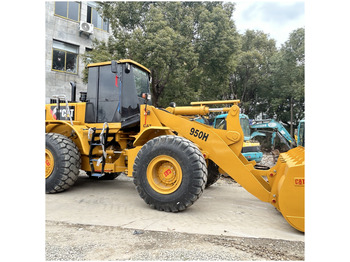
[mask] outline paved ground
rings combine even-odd
[[[46,260],[80,261],[87,260],[198,260],[208,261],[219,260],[239,261],[266,260],[305,260],[305,251],[304,234],[291,227],[271,204],[261,202],[229,178],[222,178],[204,192],[200,199],[193,205],[181,213],[170,213],[162,212],[149,208],[139,196],[134,187],[132,179],[123,175],[112,181],[95,181],[88,179],[83,171],[77,182],[70,190],[58,194],[46,195]],[[269,154],[264,154],[262,165],[273,166],[273,157]]]
[[[78,224],[109,226],[116,226],[127,229],[134,229],[171,232],[179,232],[199,234],[278,239],[297,241],[304,241],[304,235],[290,226],[273,206],[257,199],[237,184],[229,181],[221,180],[204,191],[200,199],[185,211],[176,213],[161,212],[150,208],[138,195],[131,179],[123,175],[112,181],[92,181],[86,175],[81,175],[75,185],[69,190],[63,193],[46,195],[46,220]]]
[[[131,179],[123,175],[112,181],[95,181],[88,178],[82,171],[79,179],[71,189],[63,193],[46,195],[46,260],[53,260],[304,260],[304,235],[290,226],[273,206],[267,203],[261,202],[232,180],[227,178],[223,178],[206,190],[198,201],[183,212],[175,213],[161,212],[150,208],[139,196]]]
[[[160,231],[169,231],[202,234],[235,236],[280,239],[299,241],[304,241],[304,235],[290,226],[273,206],[257,199],[237,184],[228,179],[220,180],[210,188],[206,189],[200,199],[193,205],[183,212],[175,213],[160,212],[149,208],[139,196],[136,191],[131,179],[123,175],[112,181],[92,181],[82,172],[76,184],[69,190],[63,193],[46,195],[46,220],[93,225],[118,226],[125,228]]]
[[[206,190],[198,201],[186,210],[179,213],[172,213],[162,212],[149,208],[138,195],[131,179],[123,175],[112,181],[97,181],[91,180],[82,172],[76,184],[69,190],[63,193],[46,195],[46,260],[193,260],[297,260],[304,260],[304,235],[291,227],[274,207],[257,199],[229,178],[223,178]]]

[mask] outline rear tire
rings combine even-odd
[[[221,174],[219,172],[218,167],[213,161],[209,160],[208,161],[208,177],[207,182],[205,188],[207,188],[214,184],[221,176]]]
[[[139,194],[144,201],[153,208],[162,211],[178,212],[183,210],[192,205],[202,194],[207,180],[207,167],[203,156],[200,150],[190,141],[184,138],[176,136],[161,136],[148,141],[141,149],[135,159],[133,170],[134,183]]]
[[[52,133],[46,133],[46,193],[56,193],[64,191],[73,186],[79,175],[79,171],[81,164],[81,158],[80,153],[77,147],[72,140],[60,134]]]

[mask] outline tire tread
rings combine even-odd
[[[140,150],[134,161],[133,171],[134,183],[141,198],[151,207],[161,211],[174,212],[178,212],[184,210],[198,200],[203,193],[207,180],[207,169],[205,160],[201,152],[195,144],[183,137],[166,135],[157,137],[147,142]],[[145,191],[140,182],[140,178],[139,169],[147,163],[144,163],[142,158],[151,152],[156,146],[161,145],[167,145],[169,148],[176,147],[185,154],[192,167],[192,183],[182,200],[175,204],[172,204],[156,201],[149,195]]]
[[[54,144],[52,145],[57,145],[57,148],[63,157],[60,165],[61,166],[59,174],[54,183],[51,183],[49,186],[46,182],[46,193],[56,193],[64,191],[68,189],[73,186],[77,179],[78,179],[79,171],[81,164],[81,160],[80,153],[77,147],[72,140],[60,134],[52,133],[46,133],[46,141]]]

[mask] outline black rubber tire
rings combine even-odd
[[[133,173],[134,183],[139,194],[144,201],[153,208],[161,211],[176,212],[184,210],[195,202],[202,195],[207,179],[207,169],[204,157],[198,147],[188,140],[181,137],[168,135],[154,138],[145,144],[138,153],[133,166]],[[154,190],[150,185],[147,178],[147,168],[152,159],[161,155],[169,156],[176,160],[180,166],[182,171],[182,181],[179,187],[173,192],[169,194],[161,194]]]
[[[207,188],[214,184],[221,176],[221,174],[219,172],[218,167],[213,161],[209,160],[208,161],[208,177],[207,182],[205,188]]]
[[[46,148],[50,151],[53,156],[54,160],[54,167],[52,172],[50,176],[46,178],[46,193],[56,193],[64,191],[70,188],[76,181],[79,175],[79,170],[81,166],[81,156],[79,151],[77,147],[72,140],[63,135],[54,133],[46,133]]]

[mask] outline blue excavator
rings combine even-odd
[[[261,152],[261,146],[259,142],[257,141],[253,141],[252,138],[251,134],[250,121],[248,116],[244,114],[240,113],[239,116],[240,124],[244,134],[244,141],[241,154],[249,161],[255,161],[256,163],[260,163],[262,159],[263,155],[263,152]],[[223,114],[221,114],[216,116],[214,119],[213,123],[213,127],[219,129],[226,129],[226,121],[227,113]]]
[[[283,125],[283,124],[273,119],[265,119],[261,120],[253,120],[252,125],[251,123],[250,128],[255,131],[251,134],[251,138],[257,137],[260,136],[266,137],[269,132],[271,135],[271,143],[272,149],[275,149],[276,137],[279,137],[281,142],[287,146],[288,150],[295,147],[297,144],[295,140],[286,129]]]

